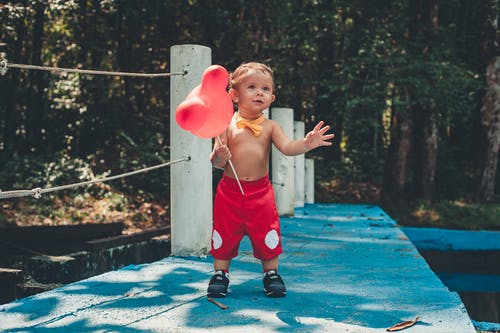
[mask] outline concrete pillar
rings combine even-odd
[[[305,185],[304,181],[305,171],[305,167],[304,163],[305,157],[303,153],[294,157],[294,207],[304,207]],[[304,122],[300,121],[294,121],[294,140],[302,140],[305,135],[305,126]]]
[[[171,249],[172,255],[179,256],[206,255],[210,251],[212,220],[212,167],[209,160],[209,155],[211,151],[211,140],[200,138],[180,128],[175,120],[175,112],[178,105],[183,101],[190,91],[201,83],[201,78],[204,71],[211,63],[211,49],[205,46],[193,45],[175,45],[170,48],[171,72],[184,72],[188,74],[181,76],[172,76],[170,86],[170,129],[171,161],[187,156],[191,157],[189,162],[173,164],[170,169]]]
[[[307,204],[311,204],[315,202],[315,179],[314,164],[314,160],[312,159],[307,159],[306,157],[305,162],[305,178],[304,176],[305,182],[305,203]]]
[[[272,150],[272,181],[274,186],[276,198],[277,209],[280,216],[294,216],[294,173],[293,168],[294,164],[294,160],[292,156],[286,156],[283,154],[273,145]],[[281,126],[285,134],[291,139],[294,137],[293,128],[294,123],[293,118],[293,109],[289,108],[271,108],[271,118]]]

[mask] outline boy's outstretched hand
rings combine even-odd
[[[321,121],[314,127],[314,129],[308,133],[304,139],[305,144],[308,149],[314,149],[321,146],[331,146],[333,142],[327,141],[334,138],[335,134],[325,134],[330,128],[329,124],[323,127],[324,123],[325,122]]]

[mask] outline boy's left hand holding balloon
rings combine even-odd
[[[214,150],[213,153],[213,157],[212,162],[213,160],[213,165],[219,168],[223,168],[227,162],[231,159],[231,153],[228,147],[224,144],[222,140],[221,141],[222,144],[217,145]]]

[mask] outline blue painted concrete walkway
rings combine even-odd
[[[448,291],[389,216],[376,206],[331,204],[327,205],[309,205],[297,211],[295,217],[282,219],[283,243],[285,251],[281,258],[280,271],[287,285],[288,295],[281,299],[268,299],[263,295],[260,264],[252,256],[249,242],[245,240],[231,270],[231,293],[221,301],[230,308],[224,311],[206,300],[205,290],[212,271],[210,258],[168,258],[148,265],[130,266],[8,304],[0,306],[0,331],[17,332],[360,332],[380,332],[401,321],[420,317],[420,321],[404,332],[415,333],[475,333],[474,328],[458,296]]]

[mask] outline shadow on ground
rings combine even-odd
[[[296,218],[282,218],[283,243],[285,252],[281,259],[280,271],[287,285],[288,294],[285,298],[273,299],[264,297],[260,264],[253,258],[248,240],[244,240],[239,255],[231,266],[231,292],[226,299],[219,300],[230,308],[225,311],[208,302],[205,295],[207,283],[212,273],[210,258],[169,258],[147,265],[131,266],[12,303],[0,306],[0,329],[9,332],[200,332],[306,332],[329,331],[381,332],[398,322],[421,316],[421,321],[412,328],[412,332],[475,332],[457,295],[448,291],[389,217],[376,206],[358,205],[311,205],[297,212]]]

